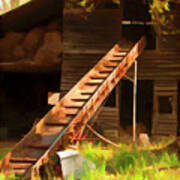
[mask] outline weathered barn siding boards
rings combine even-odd
[[[99,61],[102,56],[100,55],[89,55],[75,54],[72,54],[68,55],[64,55],[63,58],[62,69],[61,88],[61,92],[63,92],[67,93],[82,77]]]
[[[172,80],[170,79],[176,80],[180,80],[180,50],[179,52],[163,51],[158,51],[154,50],[154,51],[147,50],[142,53],[142,54],[138,59],[138,79],[141,80]],[[133,68],[129,71],[129,75],[133,76]]]
[[[99,132],[103,132],[102,133],[105,137],[109,138],[114,141],[116,141],[118,139],[119,133],[119,129],[118,112],[119,112],[118,108],[110,107],[103,107],[102,111],[101,112],[98,117],[97,122],[97,127],[100,127]]]
[[[86,18],[82,10],[64,10],[63,29],[64,30],[63,35],[64,51],[63,58],[61,80],[61,97],[66,93],[92,68],[107,52],[120,39],[121,35],[121,22],[122,12],[118,9],[100,9],[102,10],[97,10],[92,13]],[[117,138],[118,134],[118,129],[119,125],[118,118],[118,111],[116,107],[103,107],[101,112],[98,117],[97,121],[101,124],[101,129],[103,129],[103,134],[111,139]]]
[[[179,51],[180,47],[180,34],[176,34],[178,35],[171,35],[160,37],[158,42],[157,45],[158,46],[160,50],[166,50],[175,51]],[[180,20],[180,17],[179,18]]]
[[[84,16],[84,12],[81,10],[76,9],[74,10],[65,10],[64,13],[64,27],[63,25],[64,31],[64,53],[72,54],[76,53],[81,54],[87,53],[85,54],[100,54],[104,55],[112,46],[115,43],[120,39],[121,35],[121,16],[122,18],[121,12],[119,9],[115,9],[111,10],[105,9],[97,10],[92,13],[86,17]]]

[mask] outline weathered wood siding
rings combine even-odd
[[[61,83],[61,93],[63,93],[62,96],[70,90],[85,74],[99,61],[102,56],[100,55],[94,54],[96,55],[89,55],[75,54],[71,54],[69,55],[64,55],[63,58],[62,68]]]
[[[141,80],[169,80],[167,79],[172,80],[170,79],[179,80],[180,78],[180,51],[175,52],[165,51],[149,51],[147,50],[142,53],[142,54],[138,59],[138,79]],[[129,75],[133,76],[133,68],[129,71]]]
[[[64,31],[64,53],[72,54],[76,53],[81,54],[105,54],[112,46],[115,43],[120,39],[121,35],[121,11],[118,9],[109,9],[111,10],[105,9],[97,10],[92,13],[86,17],[83,11],[78,9],[73,9],[75,10],[65,10],[64,13],[64,18],[63,22],[64,26],[63,25]]]
[[[100,131],[102,131],[104,136],[111,139],[111,140],[116,141],[118,139],[119,133],[119,129],[118,112],[118,108],[110,107],[104,107],[98,118],[97,123],[97,124],[100,128]]]

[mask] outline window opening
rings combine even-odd
[[[158,111],[160,113],[172,113],[172,96],[159,96],[158,99],[159,104]]]

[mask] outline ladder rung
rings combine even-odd
[[[116,65],[104,65],[104,67],[109,68],[113,68],[117,67],[117,63]]]
[[[84,103],[82,102],[76,102],[71,101],[63,103],[63,107],[66,108],[79,108],[83,107]],[[68,119],[64,119],[65,121]]]
[[[75,109],[83,107],[82,105],[66,105],[63,107],[68,108],[74,108]]]
[[[89,91],[85,92],[85,91],[80,93],[83,95],[93,95],[95,93],[93,92],[87,92]]]
[[[98,82],[86,82],[85,85],[93,86],[97,86],[103,83],[101,82],[102,83]]]
[[[81,97],[72,98],[71,100],[77,102],[84,102],[88,101],[90,97],[88,96],[89,97],[85,97],[81,96]]]
[[[23,169],[31,167],[33,164],[34,163],[18,163],[12,162],[14,163],[10,162],[9,165],[11,168],[18,169],[22,169],[23,167]]]
[[[50,135],[55,134],[61,131],[64,127],[60,126],[59,127],[55,126],[44,126],[46,127],[42,130],[41,135],[48,136],[52,136]]]
[[[120,51],[122,52],[117,52],[112,55],[115,57],[122,57],[126,56],[128,52],[122,51],[124,52]]]
[[[51,146],[49,145],[44,145],[38,144],[32,143],[34,144],[25,144],[25,147],[35,149],[41,149],[46,150]]]
[[[79,110],[79,108],[74,109],[76,108],[66,108],[65,112],[66,114],[66,116],[71,116],[69,117],[73,116],[77,115],[77,114]]]
[[[110,57],[109,60],[117,60],[122,61],[123,59],[123,57]]]
[[[14,169],[13,171],[15,175],[25,175],[25,174],[27,170],[26,168],[22,168],[18,169]]]
[[[98,85],[103,84],[101,83],[105,80],[101,79],[95,79],[93,80],[88,81],[90,82],[85,82],[85,85],[90,85],[88,86],[94,85]]]
[[[73,113],[66,113],[66,116],[69,117],[73,117],[78,114],[76,113],[77,114]]]
[[[99,77],[91,76],[90,78],[94,80],[94,79],[97,80],[105,80],[107,78],[105,77]]]
[[[39,158],[29,157],[11,157],[10,160],[10,162],[32,162],[33,163],[37,161],[38,159]]]
[[[65,123],[56,121],[54,121],[45,123],[47,126],[67,126],[68,124],[69,123]]]
[[[89,100],[90,99],[84,98],[75,98],[71,99],[72,101],[79,102],[85,102]]]
[[[101,74],[107,74],[108,72],[108,74],[112,72],[112,70],[103,70],[98,72]]]
[[[121,60],[115,59],[110,59],[109,61],[118,63],[122,61],[122,58]]]
[[[65,119],[60,119],[56,121],[52,120],[46,121],[45,124],[48,125],[55,123],[55,124],[58,123],[64,125],[68,124],[70,119],[67,119],[63,118]]]

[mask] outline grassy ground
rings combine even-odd
[[[101,145],[86,144],[79,146],[79,151],[86,157],[90,160],[95,163],[96,167],[96,171],[89,171],[91,170],[86,171],[86,175],[81,180],[94,180],[98,179],[115,180],[117,179],[126,180],[171,180],[180,178],[180,170],[179,168],[180,162],[177,156],[176,148],[172,149],[174,145],[167,148],[163,148],[169,143],[171,143],[172,139],[163,139],[161,142],[152,144],[152,145],[146,148],[141,147],[135,144],[126,145],[124,144],[119,144],[120,148],[107,147],[105,148]],[[70,178],[73,179],[73,177]]]
[[[96,170],[88,170],[84,165],[85,171],[85,175],[80,179],[83,180],[119,180],[117,179],[124,180],[167,180],[180,179],[180,167],[179,169],[180,162],[177,155],[176,151],[172,147],[168,148],[163,148],[173,140],[169,140],[165,139],[157,143],[155,143],[150,146],[145,148],[134,144],[128,144],[130,145],[123,144],[119,144],[119,148],[116,148],[108,146],[104,146],[100,144],[96,145],[89,143],[82,144],[78,146],[78,151],[88,159],[92,161],[96,166]],[[9,148],[0,148],[0,159],[2,159],[6,153],[11,149]],[[74,180],[73,174],[68,180]],[[3,180],[3,176],[1,173],[0,179]]]

